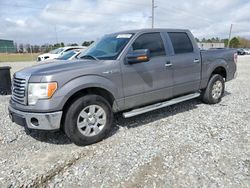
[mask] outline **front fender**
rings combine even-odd
[[[72,80],[63,85],[55,94],[53,97],[58,98],[62,98],[61,105],[60,103],[60,108],[62,108],[69,98],[73,95],[79,91],[87,88],[94,87],[100,88],[106,90],[112,94],[115,99],[118,99],[122,97],[122,94],[115,85],[112,81],[104,77],[100,76],[93,75],[89,75],[87,76],[79,77]]]
[[[122,95],[122,92],[118,91],[118,89],[112,81],[100,76],[92,75],[88,75],[90,76],[84,76],[73,79],[61,86],[55,93],[51,99],[41,100],[43,99],[37,101],[36,105],[32,106],[27,106],[21,105],[12,101],[11,99],[10,104],[10,106],[18,110],[26,112],[32,112],[36,113],[37,112],[41,113],[46,112],[46,113],[50,112],[54,112],[61,111],[67,101],[72,95],[81,90],[84,89],[92,87],[96,87],[104,89],[111,93],[115,99],[120,99]]]

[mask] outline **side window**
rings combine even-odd
[[[174,50],[175,54],[177,54],[188,53],[193,52],[193,46],[191,41],[187,34],[188,33],[182,32],[169,32],[168,34],[172,43]]]
[[[135,41],[132,46],[133,50],[145,49],[149,49],[151,57],[162,56],[166,55],[164,46],[160,33],[147,33],[139,36]]]

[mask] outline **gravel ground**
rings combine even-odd
[[[226,84],[226,93],[221,103],[214,105],[205,105],[197,99],[189,101],[129,119],[123,119],[120,114],[116,115],[113,130],[109,137],[103,141],[87,147],[78,147],[73,144],[60,132],[52,132],[26,131],[21,127],[11,122],[8,117],[7,108],[9,97],[0,96],[0,187],[32,187],[36,186],[43,187],[250,187],[250,79],[249,75],[250,69],[250,57],[240,57],[238,64],[238,78]],[[5,63],[13,67],[12,72],[29,65],[25,63]]]

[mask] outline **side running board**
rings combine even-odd
[[[185,101],[195,98],[196,98],[200,96],[200,93],[192,93],[194,94],[190,94],[176,98],[163,102],[158,103],[151,105],[136,109],[133,110],[128,112],[124,112],[123,115],[124,118],[128,118],[141,114],[158,109],[169,106],[175,104]]]

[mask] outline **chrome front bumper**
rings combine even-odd
[[[12,121],[22,126],[24,126],[30,129],[49,130],[56,130],[60,129],[61,120],[62,116],[62,111],[50,113],[35,113],[23,112],[15,109],[10,106],[9,107],[9,115]]]

